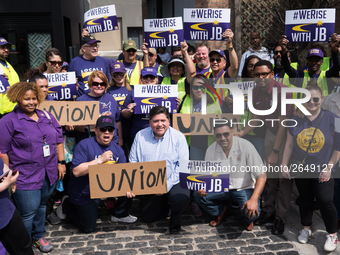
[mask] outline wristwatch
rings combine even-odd
[[[66,161],[64,160],[59,161],[58,159],[58,164],[62,165],[66,165]]]
[[[279,152],[279,150],[273,149],[273,152],[276,154],[280,153]]]
[[[231,52],[232,52],[232,51],[234,48],[232,46],[228,48],[228,51]]]

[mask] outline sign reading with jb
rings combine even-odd
[[[134,114],[148,114],[152,108],[159,105],[164,106],[168,109],[170,113],[177,113],[177,102],[176,100],[178,96],[178,85],[167,85],[161,84],[163,85],[136,85],[134,88],[134,100],[136,105],[134,109]]]
[[[223,40],[222,33],[230,27],[230,9],[221,9],[199,8],[194,9],[190,8],[184,8],[184,39],[189,40],[214,40],[218,41]]]
[[[84,14],[84,19],[86,28],[87,28],[89,33],[97,33],[110,31],[119,29],[117,21],[115,5],[107,5],[109,6],[104,6],[96,8],[91,9]]]
[[[163,47],[167,47],[180,46],[180,43],[183,42],[183,32],[182,17],[173,17],[175,18],[152,19],[145,19],[144,22],[145,36],[145,40],[149,47],[155,47],[153,48]]]
[[[49,88],[48,93],[52,96],[57,100],[62,100],[73,99],[77,98],[76,79],[75,72],[63,72],[59,73],[45,73],[45,75],[48,81],[48,84]]]
[[[303,9],[301,10],[296,10],[286,11],[285,24],[285,34],[290,42],[328,42],[330,37],[335,32],[335,27],[336,9]]]

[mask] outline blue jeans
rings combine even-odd
[[[52,194],[55,189],[56,183],[51,186],[46,174],[43,184],[42,188],[39,190],[17,190],[13,195],[13,197],[28,233],[33,240],[37,240],[43,237],[45,232],[46,202]]]
[[[239,204],[240,210],[243,216],[244,222],[250,225],[259,215],[257,215],[253,218],[249,218],[244,214],[246,207],[242,211],[243,204],[250,199],[253,193],[254,189],[247,189],[236,191],[238,190],[234,189],[228,192],[224,193],[208,193],[207,197],[202,197],[198,196],[197,192],[194,192],[194,197],[196,201],[201,207],[205,211],[212,216],[217,216],[221,214],[227,201],[231,199]],[[258,211],[260,215],[260,200],[260,199],[258,199]]]
[[[336,208],[337,212],[337,218],[340,219],[340,179],[336,179],[335,182],[336,182],[334,194],[334,204]]]

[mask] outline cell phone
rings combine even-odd
[[[12,170],[12,175],[15,175],[18,170],[16,169],[10,169],[8,170],[1,175],[0,178],[0,182],[5,176],[6,178],[10,170]]]

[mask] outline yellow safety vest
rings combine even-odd
[[[324,97],[328,95],[328,88],[326,76],[326,71],[321,71],[319,76],[317,80],[318,85],[321,89]],[[310,81],[310,77],[309,72],[304,72],[304,78],[302,88],[306,88],[307,87],[307,83]]]
[[[229,93],[229,90],[227,89],[219,88],[214,90],[216,90],[216,91],[219,95],[220,96],[222,101],[224,101],[225,98],[228,97]],[[219,78],[216,83],[217,84],[225,84],[225,81],[224,76],[226,72],[224,71],[222,75]],[[206,76],[209,80],[212,73],[213,72],[211,72],[209,72]]]
[[[8,113],[12,111],[14,108],[16,104],[17,103],[12,103],[8,98],[6,94],[2,93],[1,92],[0,101],[0,114]],[[8,81],[10,86],[20,81],[18,75],[12,66],[6,61],[8,68],[7,68],[1,64],[1,66],[4,72],[8,77]]]
[[[186,92],[185,91],[185,81],[186,77],[181,77],[177,83],[178,86],[179,98],[182,100]],[[171,83],[171,77],[164,77],[161,84],[164,85],[170,85]]]
[[[127,81],[128,81],[130,85],[136,85],[141,84],[140,75],[141,77],[141,71],[143,68],[143,62],[138,60],[136,60],[136,64],[130,78],[127,74]],[[123,63],[122,59],[121,62]]]

